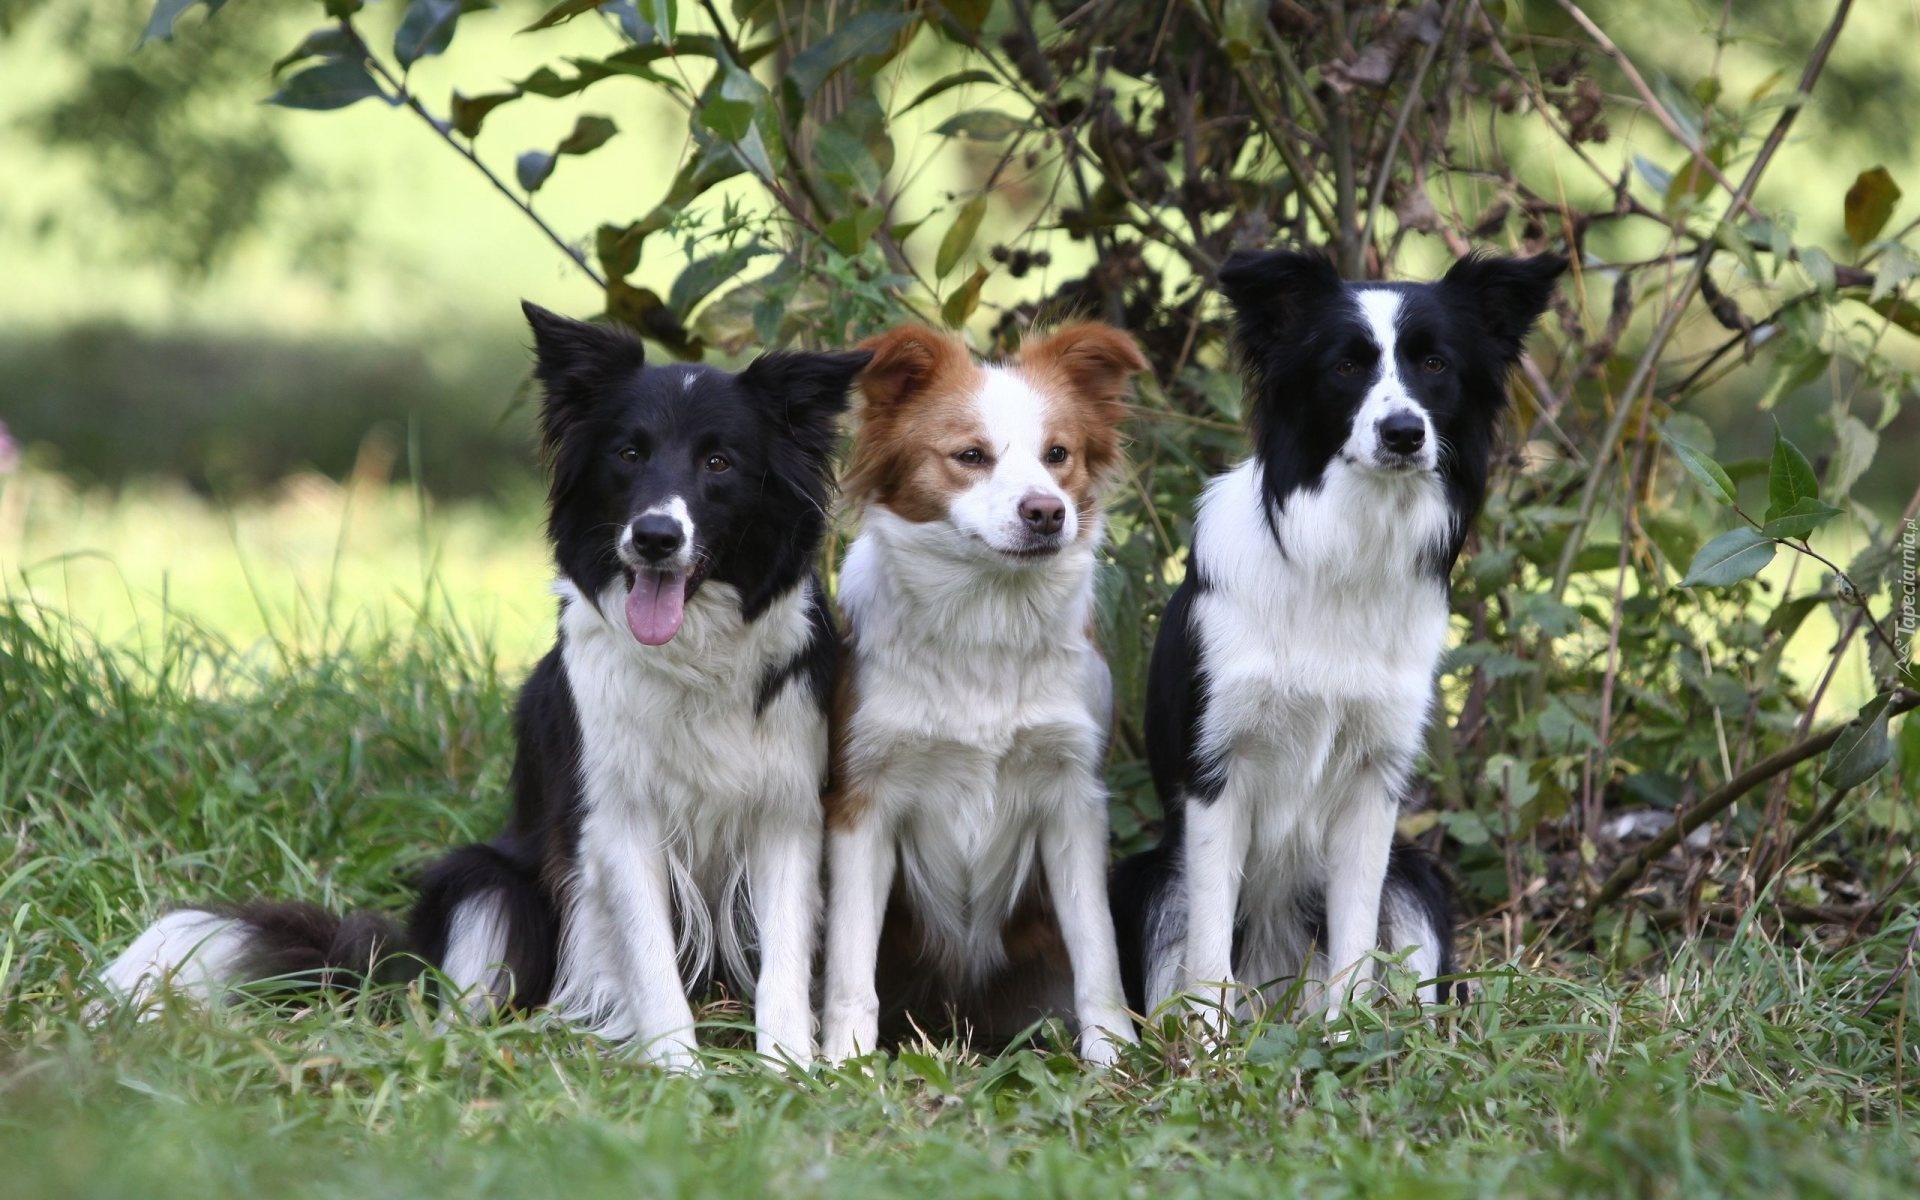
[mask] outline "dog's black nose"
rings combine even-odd
[[[671,557],[680,550],[685,539],[681,522],[666,514],[649,514],[636,518],[631,527],[631,538],[634,549],[647,562],[656,563]]]
[[[1046,535],[1057,533],[1063,528],[1066,508],[1064,500],[1057,496],[1035,491],[1024,495],[1019,504],[1019,512],[1027,527],[1035,533]]]
[[[1420,450],[1425,440],[1426,432],[1424,420],[1416,413],[1402,410],[1381,419],[1376,427],[1381,443],[1388,451],[1402,455],[1410,455]]]

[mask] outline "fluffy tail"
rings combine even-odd
[[[1134,855],[1116,864],[1109,877],[1109,900],[1114,922],[1124,990],[1130,1011],[1143,1015],[1150,1011],[1149,980],[1156,943],[1165,939],[1156,936],[1155,923],[1162,919],[1167,905],[1164,893],[1173,881],[1172,853],[1163,844]]]
[[[125,1002],[143,1007],[165,989],[207,1005],[223,999],[236,985],[272,982],[300,990],[354,991],[369,983],[401,982],[419,970],[404,957],[404,937],[392,921],[370,912],[340,916],[306,903],[261,903],[245,905],[178,909],[163,915],[101,973],[108,990]]]
[[[1396,841],[1392,851],[1382,899],[1382,943],[1388,950],[1415,947],[1405,962],[1423,981],[1451,975],[1457,970],[1453,944],[1454,926],[1450,887],[1434,861],[1424,852],[1410,843]],[[1447,982],[1421,987],[1421,998],[1431,1004],[1466,998],[1464,984]]]
[[[426,873],[406,931],[382,915],[363,912],[339,915],[305,903],[261,902],[236,907],[208,906],[175,910],[162,916],[102,972],[103,983],[119,1001],[144,1007],[164,989],[206,1005],[226,1000],[236,987],[343,992],[408,982],[431,965],[448,980],[450,996],[477,1012],[496,1006],[534,1007],[545,1002],[555,970],[558,918],[533,869],[506,844],[466,846],[437,861]]]

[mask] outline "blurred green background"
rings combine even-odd
[[[57,607],[107,636],[136,635],[168,607],[245,644],[267,633],[312,638],[401,619],[426,604],[446,604],[521,662],[545,644],[550,619],[517,300],[590,314],[601,299],[580,274],[464,162],[407,115],[372,102],[321,115],[260,105],[274,85],[264,66],[318,19],[312,5],[229,4],[210,21],[198,8],[181,19],[175,40],[135,48],[151,7],[145,0],[0,0],[0,418],[25,450],[25,465],[0,482],[0,585]],[[1842,246],[1840,194],[1861,169],[1883,163],[1908,190],[1893,225],[1910,220],[1920,196],[1911,114],[1920,108],[1914,73],[1920,5],[1878,0],[1852,18],[1814,101],[1761,188],[1762,203],[1794,212],[1800,239]],[[605,152],[563,161],[566,186],[543,190],[536,207],[563,236],[585,244],[598,220],[651,208],[688,146],[685,118],[648,88],[611,82],[583,96],[510,105],[491,117],[480,153],[507,177],[516,148],[546,144],[582,110],[610,115],[621,131]],[[1794,3],[1746,6],[1736,23],[1746,40],[1715,47],[1718,5],[1600,3],[1588,7],[1644,69],[1687,79],[1718,52],[1729,89],[1780,87],[1780,45],[1804,45],[1825,14]],[[510,1],[461,22],[459,54],[421,60],[412,81],[422,96],[483,92],[567,53],[606,53],[614,38],[592,19],[520,35],[544,4]],[[1694,409],[1715,429],[1723,459],[1764,453],[1772,425],[1752,412],[1766,372],[1736,371]],[[1920,461],[1920,411],[1897,416],[1859,496],[1880,508],[1898,505]],[[902,139],[903,212],[939,203],[956,155],[925,172]],[[1666,137],[1644,115],[1593,152],[1623,170]],[[655,237],[635,281],[664,290],[686,261],[674,242]],[[944,67],[940,45],[923,38],[897,87],[905,96]],[[1776,411],[1791,435],[1826,411],[1786,396]],[[1512,4],[1507,18],[1551,24],[1553,5]],[[1716,328],[1683,328],[1676,356],[1715,340]],[[369,31],[387,37],[399,5],[364,16]],[[1895,360],[1916,364],[1914,340],[1896,332]],[[1584,196],[1589,178],[1569,170],[1567,189]],[[996,278],[975,321],[989,322]],[[929,123],[962,102],[927,106]]]

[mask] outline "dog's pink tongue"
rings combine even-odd
[[[664,644],[673,638],[681,626],[684,614],[686,574],[642,571],[638,572],[626,599],[626,615],[632,635],[642,644],[656,646]]]

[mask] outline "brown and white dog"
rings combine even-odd
[[[1102,776],[1113,701],[1107,667],[1093,639],[1095,554],[1105,532],[1100,497],[1117,472],[1128,379],[1147,365],[1129,336],[1105,324],[1079,323],[1029,340],[1011,362],[977,365],[960,341],[922,326],[893,330],[862,345],[875,356],[859,380],[865,400],[845,488],[863,523],[843,565],[839,596],[847,620],[827,810],[828,904],[823,1054],[833,1061],[875,1049],[883,1028],[947,1026],[985,1042],[1002,1042],[1045,1016],[1072,1014],[1084,1057],[1110,1062],[1116,1041],[1132,1041],[1106,895],[1107,795]]]

